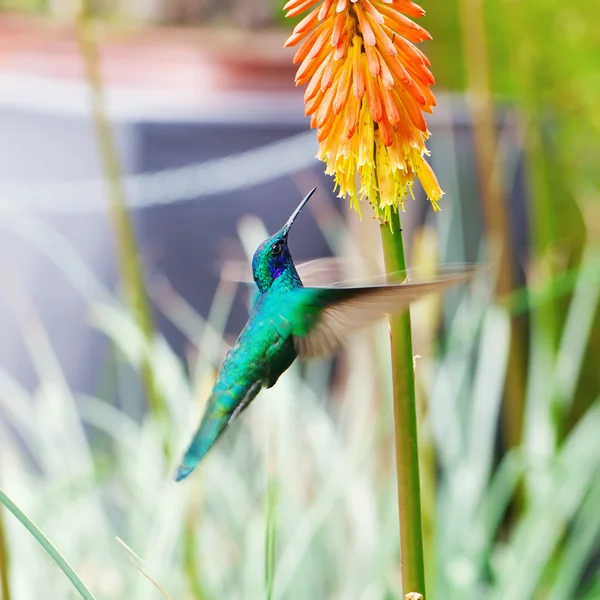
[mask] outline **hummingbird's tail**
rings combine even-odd
[[[231,399],[227,394],[219,393],[221,394],[213,394],[209,399],[205,413],[199,426],[195,433],[180,465],[177,470],[175,477],[175,481],[180,481],[187,477],[196,467],[208,451],[217,440],[224,430],[229,422],[234,409],[230,409],[229,406]],[[230,402],[223,402],[227,399]]]
[[[249,404],[261,389],[261,382],[257,381],[251,384],[244,392],[241,398],[232,394],[230,390],[214,392],[209,399],[205,413],[198,428],[195,433],[182,461],[175,474],[175,480],[180,481],[186,478],[195,468],[224,431],[228,424],[232,422]]]

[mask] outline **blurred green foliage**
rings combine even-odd
[[[550,166],[548,173],[554,192],[549,200],[563,229],[565,216],[576,232],[581,234],[581,224],[570,213],[575,209],[571,200],[591,192],[590,186],[597,187],[600,182],[596,151],[600,144],[600,115],[597,109],[597,100],[600,94],[600,31],[591,17],[597,7],[595,0],[585,0],[575,3],[565,3],[558,0],[530,0],[526,2],[504,1],[483,3],[486,25],[487,47],[480,50],[486,54],[490,69],[491,90],[500,104],[522,102],[525,97],[530,99],[530,109],[547,121],[551,145],[545,149],[545,159]],[[422,21],[434,39],[423,46],[430,59],[437,82],[437,90],[468,91],[462,43],[467,32],[461,30],[460,0],[438,3],[422,2],[428,12]],[[564,231],[557,233],[562,239]]]
[[[579,263],[586,243],[599,244],[600,228],[596,224],[599,212],[600,171],[597,166],[600,143],[600,120],[596,101],[600,94],[600,32],[591,16],[598,4],[593,0],[567,4],[556,0],[530,0],[526,2],[503,0],[496,2],[482,2],[485,26],[485,46],[480,49],[488,64],[491,95],[496,108],[515,108],[519,119],[525,154],[529,231],[532,248],[528,269],[543,261],[555,275]],[[437,89],[469,93],[463,42],[471,31],[465,31],[461,15],[463,0],[440,3],[423,3],[428,12],[422,22],[434,38],[425,45],[437,82]],[[600,390],[600,376],[596,364],[600,348],[600,317],[596,314],[573,416],[580,414],[590,401],[590,390]],[[557,301],[549,335],[556,340],[564,323],[567,305],[564,301]]]
[[[48,9],[48,5],[46,0],[0,0],[0,11],[12,12],[37,13],[46,13]]]

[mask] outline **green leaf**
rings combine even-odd
[[[77,574],[51,542],[41,531],[18,507],[0,488],[0,501],[26,528],[65,574],[84,600],[95,600],[93,596],[83,583]]]

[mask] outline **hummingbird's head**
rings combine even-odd
[[[267,291],[276,280],[283,276],[291,283],[301,283],[293,262],[288,245],[288,234],[297,216],[316,190],[315,188],[308,193],[282,228],[258,247],[253,256],[252,265],[254,280],[261,293]]]

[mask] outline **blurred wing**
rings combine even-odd
[[[314,287],[335,285],[352,279],[352,275],[356,276],[357,271],[362,272],[360,259],[349,259],[337,257],[327,257],[301,263],[296,265],[296,269],[304,285]]]
[[[334,284],[352,279],[359,281],[365,279],[356,277],[357,270],[361,273],[361,259],[348,259],[336,257],[328,257],[295,264],[296,269],[304,285],[317,287]],[[251,266],[247,261],[233,260],[226,260],[217,262],[218,272],[221,278],[231,282],[254,284]]]
[[[324,287],[375,286],[386,285],[392,278],[397,283],[402,283],[406,280],[425,281],[431,274],[431,269],[423,268],[412,268],[403,273],[372,276],[366,274],[371,270],[361,258],[326,257],[295,264],[296,269],[304,285],[308,287]],[[247,262],[231,260],[219,262],[220,268],[220,274],[223,279],[240,283],[254,284],[251,267]],[[466,263],[453,263],[444,265],[436,265],[432,267],[440,278],[461,274],[479,269],[481,265]]]
[[[247,261],[227,259],[229,260],[217,261],[216,260],[215,267],[216,274],[223,280],[239,283],[246,283],[253,284],[254,282],[251,266]]]
[[[360,258],[328,257],[305,262],[295,266],[304,285],[308,287],[331,287],[342,288],[376,286],[386,286],[391,283],[404,284],[408,281],[423,282],[432,280],[438,282],[442,281],[467,278],[476,271],[483,271],[486,267],[480,264],[468,263],[450,263],[425,267],[412,268],[405,271],[376,275],[372,274],[373,267]]]
[[[413,302],[428,294],[441,291],[448,287],[471,277],[475,270],[468,270],[462,272],[444,276],[432,281],[417,283],[408,283],[365,287],[331,288],[302,288],[297,291],[298,301],[305,313],[312,316],[305,331],[294,332],[294,343],[298,355],[304,358],[330,354],[346,341],[349,335],[386,315],[394,314],[405,309]]]
[[[356,273],[357,262],[344,259],[330,257],[317,259],[297,264],[295,266],[300,277],[304,284],[310,286],[329,285],[349,278],[351,273]],[[218,272],[221,278],[233,282],[254,284],[251,266],[247,261],[233,260],[227,260],[217,262]]]

